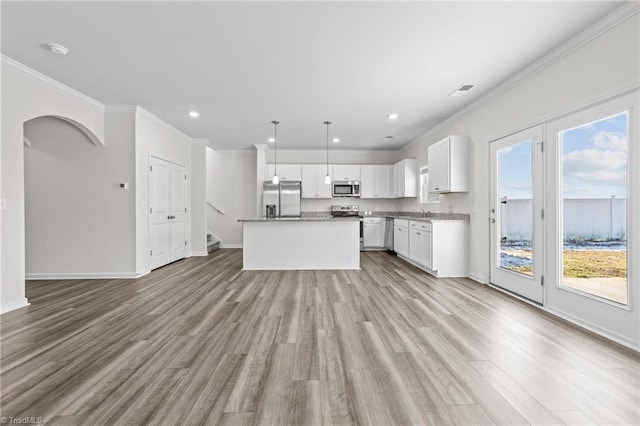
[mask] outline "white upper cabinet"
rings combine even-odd
[[[390,180],[393,181],[393,198],[413,197],[417,197],[418,193],[418,184],[417,186],[418,173],[417,160],[413,159],[406,159],[396,163],[393,167],[393,178]]]
[[[341,181],[351,181],[355,180],[360,181],[361,179],[361,165],[356,165],[334,164],[332,167],[332,180]]]
[[[387,165],[363,165],[361,168],[361,198],[388,198],[392,197],[390,189],[392,184],[391,173],[393,169],[393,166]]]
[[[331,198],[331,184],[325,184],[324,181],[326,174],[326,165],[301,165],[302,173],[302,198]]]
[[[428,147],[429,192],[439,193],[462,192],[469,192],[469,140],[467,136],[452,135]]]
[[[293,164],[278,164],[277,167],[278,176],[280,180],[291,181],[302,181],[302,166]],[[272,180],[274,173],[275,164],[267,164],[265,170],[266,168],[266,173],[265,180]]]

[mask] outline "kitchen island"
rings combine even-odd
[[[243,270],[319,270],[360,269],[360,218],[303,217],[301,218],[271,218],[241,219],[243,226]]]

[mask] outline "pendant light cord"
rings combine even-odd
[[[274,126],[274,147],[275,151],[274,164],[274,174],[277,175],[277,126],[280,122],[276,120],[271,121],[271,122]]]
[[[332,123],[329,121],[325,121],[324,123],[326,126],[326,147],[327,151],[326,154],[326,164],[327,176],[329,175],[328,164],[329,143],[329,125]]]

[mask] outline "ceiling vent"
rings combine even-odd
[[[474,85],[468,84],[464,84],[456,89],[455,91],[450,94],[450,96],[461,96],[465,94],[469,91],[474,87]]]

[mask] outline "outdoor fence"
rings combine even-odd
[[[565,239],[578,240],[626,240],[627,234],[626,224],[627,199],[611,198],[599,199],[565,199],[563,203],[563,227]],[[505,197],[501,201],[500,218],[502,237],[508,240],[531,241],[532,217],[532,201],[528,199],[509,199]]]

